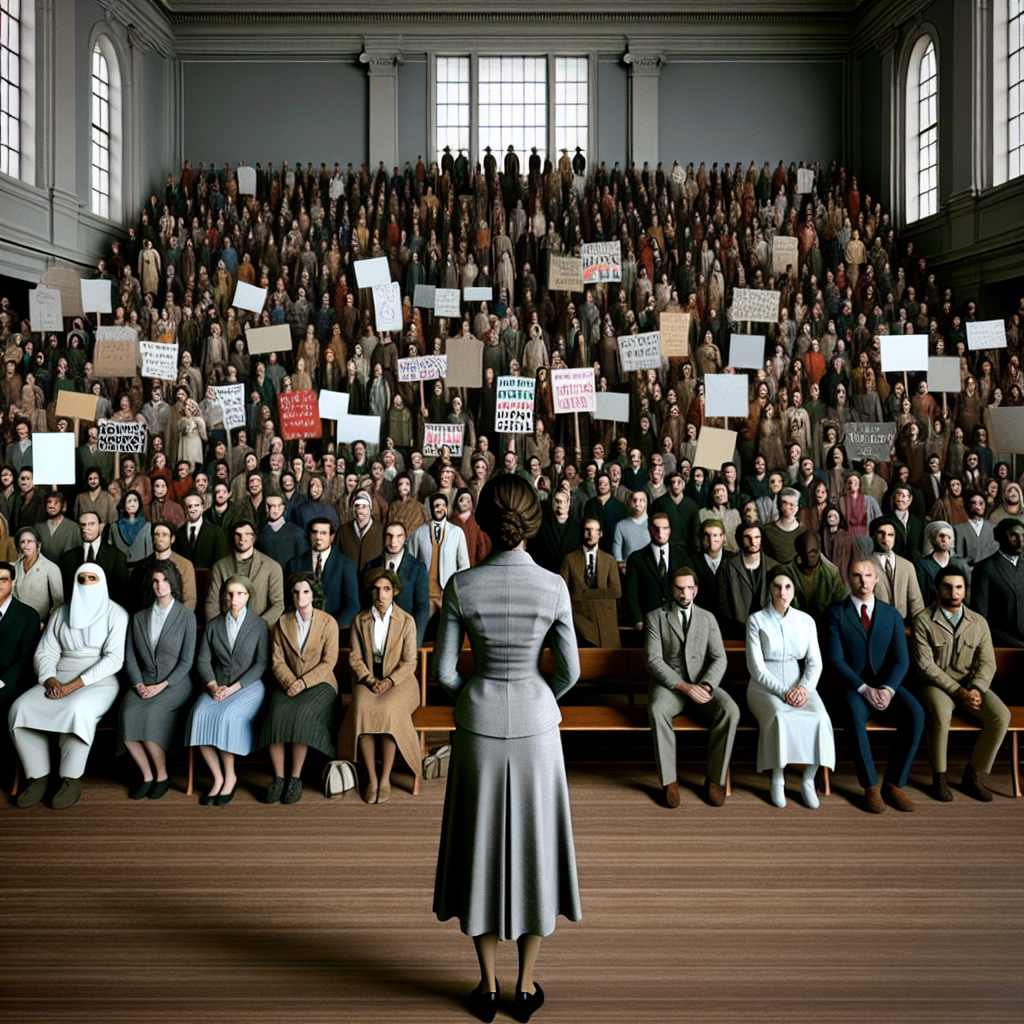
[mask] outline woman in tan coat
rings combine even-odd
[[[330,757],[334,753],[331,738],[338,688],[334,672],[339,650],[338,625],[335,619],[321,609],[324,599],[322,586],[312,573],[298,573],[290,577],[288,586],[292,608],[281,616],[274,628],[271,643],[271,664],[274,677],[279,685],[271,689],[257,747],[268,746],[274,777],[266,795],[266,802],[296,803],[302,796],[301,772],[310,745]],[[284,767],[286,742],[292,746],[292,769],[286,785]]]
[[[415,619],[393,603],[402,586],[399,576],[385,569],[374,569],[365,574],[364,584],[372,599],[371,609],[360,612],[353,620],[350,633],[353,698],[340,731],[338,747],[339,758],[356,760],[357,750],[366,767],[368,778],[364,799],[369,804],[386,802],[390,795],[390,777],[397,749],[418,779],[421,771],[419,741],[412,723],[412,715],[421,700],[416,676],[417,654]],[[379,733],[383,771],[377,780],[375,737]]]

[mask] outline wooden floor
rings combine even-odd
[[[919,761],[912,782],[919,811],[870,816],[853,803],[854,779],[842,769],[818,813],[802,807],[794,774],[785,811],[767,803],[767,779],[742,766],[734,769],[734,794],[723,810],[706,807],[695,794],[702,768],[683,764],[683,807],[671,812],[653,803],[653,765],[612,748],[600,763],[587,763],[594,750],[566,742],[584,920],[560,926],[542,949],[537,975],[549,998],[537,1021],[829,1022],[1015,1022],[1024,1018],[1024,800],[1013,800],[1005,758],[992,776],[999,793],[989,806],[961,796],[942,806],[916,790],[928,767]],[[418,799],[398,791],[388,805],[369,808],[353,797],[328,803],[309,787],[299,805],[266,807],[253,794],[269,777],[260,762],[242,767],[249,789],[226,808],[204,808],[177,789],[159,802],[129,802],[115,770],[87,778],[82,803],[65,812],[0,805],[0,1020],[46,1024],[82,1022],[426,1022],[472,1021],[461,1002],[476,980],[474,950],[455,922],[437,923],[430,910],[444,783],[426,782]],[[510,994],[515,980],[514,946],[501,946],[499,977]]]

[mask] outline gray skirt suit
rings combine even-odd
[[[459,918],[462,931],[471,936],[495,932],[502,939],[515,939],[524,934],[549,935],[559,914],[576,921],[581,915],[567,783],[559,732],[560,712],[556,701],[580,678],[579,660],[568,591],[562,578],[537,566],[525,551],[495,552],[476,567],[453,575],[445,589],[436,646],[438,676],[443,687],[456,699],[454,737],[447,781],[433,908],[439,919]],[[458,676],[457,665],[464,634],[468,634],[474,657],[474,672],[467,680]],[[538,672],[539,656],[548,634],[557,671],[549,684]]]

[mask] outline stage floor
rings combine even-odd
[[[612,746],[603,762],[587,763],[591,748],[569,749],[572,803],[584,919],[561,925],[542,948],[536,975],[548,996],[535,1021],[622,1022],[632,1021],[963,1024],[1024,1021],[1024,799],[1013,800],[1005,757],[992,777],[997,798],[986,806],[959,794],[952,805],[937,804],[918,789],[930,776],[919,759],[908,791],[918,800],[915,814],[868,815],[851,801],[856,779],[843,770],[817,813],[801,806],[794,772],[785,811],[770,806],[767,778],[742,765],[734,768],[733,795],[722,810],[708,807],[696,795],[703,769],[683,764],[683,806],[672,812],[655,804],[653,763],[626,758]],[[261,762],[241,766],[243,784],[231,806],[205,809],[177,787],[159,802],[130,802],[115,772],[87,776],[82,803],[64,812],[1,805],[0,1015],[6,1024],[76,1022],[405,1022],[473,1021],[462,1002],[478,978],[472,945],[454,922],[438,923],[430,911],[444,782],[424,782],[419,798],[397,789],[389,805],[369,808],[353,795],[329,803],[307,784],[303,801],[291,807],[260,805],[256,793],[270,778]],[[499,955],[499,983],[511,995],[515,981],[515,945],[503,943]]]

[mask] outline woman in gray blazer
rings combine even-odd
[[[459,917],[463,933],[473,936],[481,968],[481,983],[470,996],[471,1010],[484,1021],[494,1020],[499,996],[494,967],[498,940],[515,939],[519,946],[519,969],[513,1014],[524,1022],[545,998],[531,976],[542,937],[554,931],[556,915],[579,921],[581,915],[567,786],[559,730],[558,700],[579,678],[579,661],[568,590],[561,577],[537,566],[525,550],[525,541],[538,532],[542,518],[539,498],[525,479],[508,474],[491,479],[481,491],[476,518],[493,543],[493,554],[474,568],[455,574],[445,587],[436,646],[439,681],[456,702],[455,723],[435,884],[434,909],[440,920]],[[549,633],[556,669],[550,684],[537,671],[540,652]],[[457,675],[457,662],[467,632],[473,652],[475,670],[468,680]]]
[[[192,708],[186,732],[186,746],[198,746],[213,778],[211,789],[200,801],[203,805],[223,806],[233,798],[237,779],[234,766],[236,756],[249,754],[253,745],[253,722],[264,698],[263,676],[268,664],[268,628],[265,620],[246,608],[254,589],[247,577],[236,575],[224,580],[221,598],[226,600],[227,610],[209,621],[204,631],[196,662],[196,670],[206,689]]]
[[[172,740],[179,710],[193,697],[190,675],[195,653],[196,637],[196,616],[182,604],[182,579],[172,561],[159,562],[144,576],[141,589],[143,608],[133,616],[127,633],[125,668],[132,687],[125,695],[119,712],[119,740],[142,772],[143,782],[129,793],[132,799],[160,799],[170,787],[165,754]]]

